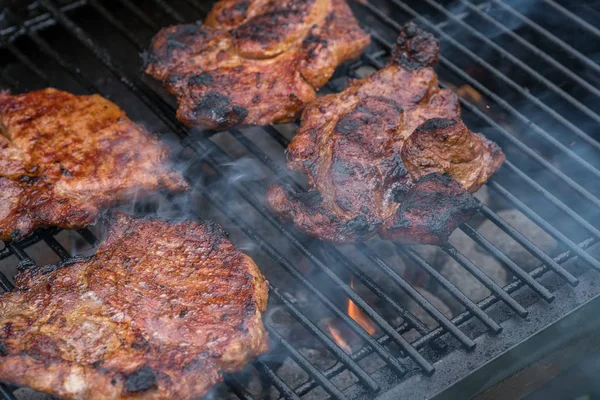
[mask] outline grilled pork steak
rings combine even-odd
[[[222,372],[238,370],[251,359],[267,350],[268,337],[261,320],[261,312],[265,311],[268,293],[266,281],[252,259],[235,248],[217,224],[188,222],[173,224],[159,220],[115,214],[112,218],[108,235],[93,256],[76,260],[64,265],[39,267],[20,273],[16,279],[16,291],[0,295],[0,381],[29,387],[70,399],[196,399],[202,397],[212,385],[222,380]]]
[[[178,98],[179,106],[176,117],[187,125],[218,129],[224,129],[240,124],[262,125],[294,121],[307,103],[316,97],[315,91],[329,80],[337,66],[346,60],[357,57],[369,43],[369,37],[361,30],[345,0],[221,0],[214,7],[202,24],[176,25],[161,30],[154,38],[147,58],[146,73],[163,82],[166,88]]]
[[[37,227],[54,226],[65,228],[81,227],[94,222],[100,209],[134,197],[140,193],[164,188],[174,191],[186,190],[187,185],[182,176],[172,170],[168,160],[170,155],[169,148],[161,144],[144,128],[132,122],[119,107],[98,95],[78,96],[54,89],[46,89],[16,96],[0,91],[0,240],[16,240],[28,235]]]
[[[369,77],[353,82],[342,93],[323,96],[308,105],[303,113],[300,130],[287,149],[288,168],[308,173],[311,191],[301,193],[288,186],[272,186],[267,195],[267,204],[280,218],[293,220],[300,229],[315,237],[342,243],[362,241],[377,233],[384,238],[405,243],[437,243],[445,241],[456,227],[478,211],[478,202],[467,193],[476,191],[503,163],[504,155],[498,146],[481,135],[472,132],[461,122],[458,98],[453,92],[439,88],[436,74],[432,68],[438,61],[439,44],[432,35],[421,30],[411,23],[403,27],[391,60],[386,66]]]

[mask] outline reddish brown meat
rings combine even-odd
[[[233,246],[219,226],[212,223],[185,222],[173,224],[154,219],[133,217],[117,214],[112,219],[108,235],[92,257],[77,260],[65,265],[38,267],[21,273],[16,279],[16,290],[0,296],[0,380],[46,392],[68,399],[199,399],[213,385],[222,380],[222,373],[240,369],[250,360],[267,350],[268,337],[261,320],[267,301],[267,283],[252,260]]]
[[[171,26],[162,30],[154,37],[147,61],[146,73],[164,82],[167,89],[177,96],[179,104],[177,115],[184,124],[215,129],[224,129],[240,124],[263,125],[280,122],[290,122],[297,118],[307,102],[316,98],[316,91],[329,80],[337,66],[346,60],[357,57],[369,43],[369,37],[360,29],[345,0],[221,0],[214,7],[202,25],[195,24]]]
[[[94,222],[100,210],[145,192],[164,188],[174,191],[183,191],[188,187],[181,175],[173,171],[169,163],[170,149],[157,141],[147,130],[131,121],[119,107],[98,95],[78,96],[54,89],[45,89],[25,94],[15,95],[0,91],[0,240],[20,239],[40,226],[56,226],[67,228],[81,227]]]
[[[267,196],[267,204],[281,219],[293,220],[300,229],[315,237],[342,243],[365,240],[376,233],[390,240],[412,243],[437,243],[445,241],[453,230],[478,210],[478,202],[467,193],[476,191],[503,164],[504,156],[498,146],[479,134],[471,132],[461,121],[458,98],[453,92],[439,88],[436,75],[432,67],[438,60],[439,45],[431,34],[421,31],[412,23],[403,28],[390,62],[383,68],[367,78],[353,82],[341,93],[324,96],[309,104],[304,111],[299,131],[287,150],[288,165],[290,169],[307,172],[311,191],[301,193],[284,186],[272,186]]]

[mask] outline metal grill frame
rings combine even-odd
[[[516,175],[590,234],[582,243],[576,243],[550,224],[494,179],[487,185],[568,249],[553,259],[486,206],[482,205],[482,214],[539,260],[542,264],[530,273],[526,272],[468,224],[459,228],[516,276],[516,280],[502,289],[456,248],[449,244],[441,248],[493,293],[476,305],[410,247],[397,245],[401,253],[414,262],[465,307],[465,311],[449,320],[366,244],[355,245],[356,249],[437,321],[439,326],[431,331],[404,307],[389,297],[380,286],[334,246],[323,242],[317,244],[359,281],[401,315],[405,321],[400,327],[393,327],[302,242],[298,234],[275,219],[243,181],[236,189],[239,195],[335,284],[385,333],[376,340],[336,305],[258,232],[231,209],[219,194],[197,185],[196,189],[276,262],[364,341],[365,347],[351,355],[347,354],[274,287],[270,286],[270,296],[280,304],[338,359],[338,363],[324,372],[316,368],[271,326],[266,326],[278,349],[286,352],[311,378],[297,388],[290,388],[265,361],[257,360],[253,364],[284,398],[297,399],[319,386],[335,399],[371,396],[382,391],[382,383],[362,369],[358,362],[369,354],[377,353],[396,377],[397,392],[431,396],[466,373],[450,361],[452,357],[479,359],[479,365],[505,350],[499,347],[517,343],[544,326],[561,318],[570,310],[600,295],[600,289],[594,289],[599,277],[585,269],[562,265],[569,260],[600,271],[600,261],[586,250],[600,239],[600,231],[507,159],[504,168]],[[39,46],[41,50],[90,92],[104,93],[85,73],[67,61],[37,31],[53,23],[59,24],[93,54],[102,65],[119,80],[192,150],[219,175],[228,176],[223,166],[233,160],[209,138],[210,132],[191,132],[175,119],[175,110],[166,99],[165,93],[156,91],[137,77],[128,75],[106,50],[98,46],[91,37],[65,13],[84,4],[93,8],[104,22],[117,31],[139,52],[147,47],[97,0],[80,1],[59,8],[53,0],[39,0],[39,5],[46,12],[35,21],[21,21],[9,8],[6,13],[15,24],[11,39],[24,34]],[[460,49],[477,63],[514,88],[595,149],[600,149],[600,144],[557,112],[533,96],[403,1],[391,0],[392,4],[413,17],[417,23]],[[600,177],[600,171],[447,59],[441,55],[440,63],[470,84],[516,118],[530,126],[533,132],[596,177]],[[534,151],[466,99],[460,98],[461,105],[493,128],[515,147],[555,175],[599,210],[600,200],[585,188]],[[0,261],[14,254],[20,261],[20,269],[35,265],[25,249],[42,240],[63,260],[70,255],[54,238],[58,230],[46,229],[19,243],[8,243],[0,252]],[[230,129],[230,133],[247,151],[259,160],[278,177],[301,189],[288,173],[251,141],[243,129]],[[509,59],[594,120],[600,122],[597,114],[502,48],[497,48]],[[34,74],[51,87],[51,81],[44,71],[8,40],[0,44]],[[375,30],[365,27],[384,51],[363,55],[360,63],[378,68],[383,65],[381,58],[392,45]],[[434,0],[424,0],[451,21],[460,25],[493,47],[497,46]],[[358,379],[358,384],[342,393],[330,379],[345,370],[351,371]],[[117,0],[151,29],[157,30],[161,27],[130,0]],[[397,32],[401,26],[370,2],[360,6]],[[188,22],[176,10],[163,0],[152,1],[176,23]],[[252,395],[232,376],[226,376],[226,383],[241,399],[253,399]],[[289,143],[286,137],[273,127],[265,127],[264,131],[284,147]],[[587,64],[589,59],[557,38],[556,43]],[[410,344],[401,334],[415,328],[422,336]],[[458,0],[478,15],[488,15],[470,0]],[[1,71],[0,83],[18,91],[19,86]],[[395,342],[403,352],[400,358],[394,356],[384,345]],[[191,0],[185,0],[203,17],[209,8]],[[543,0],[572,19],[579,18],[551,0]],[[0,272],[0,287],[6,291],[13,289],[9,279]],[[580,85],[599,97],[600,91],[575,75]],[[78,233],[92,245],[97,240],[87,229]],[[0,394],[7,399],[15,399],[6,386],[0,386]],[[510,325],[510,334],[502,333],[503,339],[482,334],[486,331],[495,336]],[[424,375],[431,376],[426,386],[414,382]],[[445,356],[437,359],[427,352],[432,349]],[[594,27],[576,21],[595,35]],[[491,0],[503,7],[510,7],[497,0]],[[577,279],[574,269],[586,280]],[[580,283],[580,290],[572,290]]]

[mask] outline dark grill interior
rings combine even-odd
[[[133,212],[219,220],[234,241],[254,258],[270,283],[270,304],[265,319],[272,341],[272,351],[214,390],[215,398],[357,399],[431,396],[544,327],[600,294],[597,242],[600,205],[600,101],[599,30],[594,26],[600,12],[583,1],[557,3],[553,0],[519,2],[495,0],[423,1],[376,0],[351,4],[363,27],[372,35],[372,45],[361,59],[341,67],[322,93],[342,91],[349,78],[358,78],[383,65],[402,23],[413,20],[439,38],[443,50],[437,70],[441,85],[459,93],[465,124],[500,144],[508,158],[503,168],[476,196],[484,203],[481,214],[452,234],[450,243],[442,247],[393,245],[376,239],[354,246],[335,246],[305,237],[292,227],[280,224],[264,206],[264,192],[275,179],[285,179],[301,187],[303,179],[287,174],[282,153],[298,125],[235,129],[220,133],[190,130],[175,120],[175,103],[159,84],[141,73],[141,56],[156,31],[170,24],[202,20],[212,3],[200,1],[44,0],[28,3],[9,1],[0,14],[0,87],[19,93],[48,86],[80,94],[97,92],[121,106],[131,118],[160,133],[174,147],[178,163],[195,189],[189,197],[173,198],[164,194],[124,208]],[[7,243],[0,247],[0,286],[9,292],[15,271],[37,264],[53,263],[90,248],[101,229],[71,232],[46,229],[19,243]],[[347,314],[352,303],[371,324],[357,322]],[[4,399],[15,399],[14,387],[3,385],[0,390]]]

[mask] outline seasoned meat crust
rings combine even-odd
[[[478,211],[479,204],[468,192],[475,192],[504,162],[504,154],[498,146],[481,135],[471,132],[460,119],[459,100],[453,92],[439,88],[436,74],[432,68],[438,61],[439,46],[434,37],[411,23],[403,27],[389,63],[371,76],[352,82],[343,92],[324,96],[310,103],[303,112],[300,129],[286,151],[289,169],[307,172],[311,191],[299,192],[285,185],[272,186],[267,195],[267,204],[281,219],[294,221],[298,228],[315,237],[334,242],[345,243],[363,241],[377,233],[383,238],[404,243],[438,243],[446,241],[452,231]]]
[[[181,175],[172,170],[169,163],[170,151],[142,127],[132,122],[119,107],[98,95],[80,96],[49,88],[15,96],[0,91],[0,240],[15,240],[25,237],[38,227],[57,226],[64,228],[82,227],[95,221],[101,209],[132,198],[142,192],[166,189],[177,192],[188,188]]]
[[[223,378],[221,373],[240,369],[253,358],[268,350],[268,336],[262,324],[261,313],[265,311],[268,293],[267,283],[252,259],[235,248],[217,224],[192,222],[170,223],[159,220],[114,214],[108,234],[93,256],[76,260],[64,265],[39,267],[20,273],[16,279],[16,290],[0,296],[0,381],[25,386],[70,399],[198,399]]]
[[[361,30],[345,0],[221,0],[212,9],[203,24],[176,25],[162,29],[154,38],[147,58],[146,73],[163,82],[167,90],[178,97],[177,118],[187,125],[215,129],[225,129],[239,124],[254,125],[289,122],[296,119],[306,104],[316,97],[316,91],[329,80],[337,66],[343,62],[357,57],[369,45],[369,37]]]

